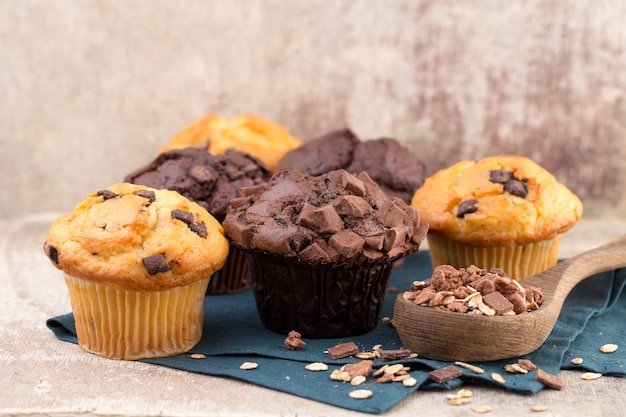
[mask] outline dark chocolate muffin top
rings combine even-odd
[[[323,136],[308,142],[284,155],[277,165],[276,171],[291,169],[302,169],[313,175],[318,175],[337,169],[343,169],[354,174],[364,171],[388,194],[402,198],[406,203],[410,203],[413,194],[422,184],[425,178],[426,172],[424,163],[395,139],[385,138],[362,141],[349,129],[344,129],[331,132]]]
[[[241,189],[242,197],[232,200],[223,224],[226,234],[237,246],[247,249],[292,258],[311,264],[320,263],[338,265],[361,265],[395,259],[416,251],[426,235],[428,224],[420,222],[418,212],[399,198],[388,196],[365,172],[355,175],[342,170],[334,170],[319,176],[313,176],[302,170],[289,170],[276,173],[269,182],[262,185]]]
[[[266,165],[258,159],[244,152],[230,150],[220,155],[210,155],[206,149],[190,147],[181,149],[172,150],[161,154],[149,164],[126,176],[125,181],[130,183],[139,184],[159,189],[167,189],[175,191],[204,207],[220,222],[224,219],[230,200],[239,196],[239,188],[254,186],[269,180],[271,174]]]

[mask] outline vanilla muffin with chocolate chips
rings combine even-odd
[[[223,154],[232,149],[248,153],[260,159],[272,170],[276,169],[276,164],[285,153],[301,145],[302,141],[293,135],[283,126],[269,119],[251,114],[242,114],[231,117],[226,117],[216,114],[209,114],[184,127],[181,131],[174,135],[169,142],[160,148],[158,152],[163,153],[173,149],[177,149],[189,147],[199,147],[207,150],[211,154]]]
[[[165,152],[146,165],[125,176],[124,181],[160,189],[164,188],[176,191],[205,208],[220,222],[225,218],[227,209],[231,199],[238,197],[240,188],[253,186],[266,182],[270,177],[269,168],[260,160],[249,154],[231,149],[227,150],[224,154],[212,155],[202,148],[189,147]],[[211,278],[207,291],[208,294],[216,295],[237,292],[249,288],[251,280],[245,255],[236,248],[231,247],[225,266]]]
[[[44,251],[55,267],[63,271],[75,318],[79,345],[88,351],[107,358],[120,359],[137,359],[175,355],[190,350],[201,339],[204,313],[203,307],[204,297],[210,277],[223,266],[228,254],[229,244],[218,221],[202,207],[176,192],[125,183],[120,183],[91,194],[70,213],[62,216],[53,223],[45,239]]]
[[[335,170],[315,177],[302,170],[287,170],[276,173],[268,183],[242,190],[242,197],[232,201],[227,215],[223,223],[227,237],[248,254],[258,312],[264,325],[271,330],[286,334],[293,329],[307,337],[341,337],[365,333],[377,325],[383,303],[387,281],[394,261],[417,251],[426,234],[428,226],[420,220],[419,212],[399,198],[388,196],[365,172],[355,175],[343,170]]]
[[[562,234],[572,228],[580,219],[583,209],[580,199],[549,172],[530,159],[515,155],[496,155],[477,161],[461,161],[428,177],[422,186],[413,196],[412,205],[418,209],[424,221],[429,224],[428,240],[433,266],[449,264],[459,269],[473,264],[486,269],[500,268],[516,280],[531,276],[556,264]]]

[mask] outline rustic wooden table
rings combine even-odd
[[[347,416],[360,414],[231,379],[205,376],[137,362],[111,361],[84,352],[76,345],[58,341],[45,326],[46,318],[70,311],[69,299],[62,278],[44,256],[41,248],[43,237],[55,215],[49,214],[9,220],[0,220],[0,376],[0,415],[35,416],[97,415],[158,416],[271,416]],[[533,396],[520,395],[485,386],[469,385],[474,395],[471,405],[483,404],[492,407],[491,415],[530,416],[532,406],[543,405],[549,409],[542,415],[559,416],[621,416],[626,405],[626,379],[606,377],[593,381],[582,381],[580,372],[561,371],[566,387],[561,391],[546,389]],[[601,244],[626,233],[626,221],[602,221],[585,219],[564,237],[561,256],[566,257]],[[418,391],[385,414],[390,416],[427,414],[431,416],[471,415],[470,405],[450,406],[443,391]]]

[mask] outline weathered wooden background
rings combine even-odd
[[[606,217],[625,216],[626,157],[626,1],[614,0],[541,1],[349,0],[200,0],[158,1],[0,0],[0,218],[33,213],[70,210],[86,193],[121,180],[126,173],[152,159],[157,148],[188,123],[209,112],[232,115],[249,111],[275,120],[305,140],[347,125],[363,138],[395,137],[420,156],[431,173],[460,159],[477,158],[503,151],[531,156],[582,197],[586,216]]]

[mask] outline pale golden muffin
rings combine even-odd
[[[270,120],[258,116],[247,114],[239,115],[228,119],[215,114],[209,114],[187,126],[173,137],[167,144],[160,149],[159,154],[170,150],[188,147],[208,147],[208,152],[212,154],[224,154],[227,150],[232,149],[248,153],[263,161],[271,170],[275,169],[278,162],[285,153],[302,145],[301,139],[296,138],[284,127]]]
[[[420,212],[423,221],[429,224],[428,240],[433,266],[449,264],[457,268],[475,265],[487,269],[497,266],[516,279],[523,279],[556,264],[561,235],[575,225],[582,215],[583,208],[580,199],[546,170],[528,158],[514,155],[496,155],[477,161],[461,161],[428,177],[421,188],[413,195],[412,204]]]
[[[45,239],[44,252],[56,267],[64,272],[75,320],[79,345],[88,351],[107,358],[128,360],[176,355],[190,350],[201,339],[204,313],[203,307],[204,297],[210,276],[222,267],[228,255],[229,244],[223,233],[223,228],[204,208],[173,191],[155,189],[139,185],[120,183],[91,194],[70,213],[62,216],[53,223]]]

